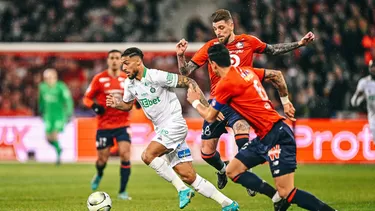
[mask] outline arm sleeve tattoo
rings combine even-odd
[[[266,70],[264,81],[268,81],[271,82],[274,87],[278,90],[280,97],[284,97],[288,95],[288,91],[286,82],[285,81],[281,71],[273,70],[266,69],[265,72]]]
[[[198,65],[197,65],[191,61],[187,62],[186,63],[185,56],[183,55],[181,56],[177,56],[179,70],[182,75],[188,76],[190,73],[199,68]]]
[[[286,53],[295,49],[299,48],[301,46],[297,43],[299,42],[291,42],[293,43],[289,43],[271,44],[273,45],[267,44],[267,45],[264,51],[265,54],[272,55],[278,55]]]
[[[188,77],[181,75],[179,75],[178,78],[178,82],[176,88],[184,88],[188,89],[190,84],[192,84],[194,88],[194,89],[199,88],[198,84],[192,79]],[[205,107],[209,107],[209,104],[204,95],[202,91],[200,91],[200,101]]]

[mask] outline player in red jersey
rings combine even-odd
[[[286,116],[293,121],[295,121],[294,116],[295,110],[288,98],[288,93],[287,86],[281,72],[273,70],[258,69],[250,67],[235,67],[231,65],[229,51],[224,45],[220,44],[208,48],[209,62],[214,72],[221,78],[216,87],[215,97],[209,107],[207,107],[200,103],[200,90],[191,87],[188,92],[188,100],[204,119],[209,122],[215,121],[222,107],[227,104],[244,117],[249,124],[254,128],[257,137],[244,145],[227,167],[226,175],[235,182],[240,184],[255,191],[262,192],[264,182],[254,174],[246,170],[268,161],[277,189],[278,193],[282,199],[275,204],[275,210],[287,210],[291,203],[308,210],[319,211],[333,211],[335,210],[311,194],[302,190],[295,188],[294,183],[294,174],[296,167],[296,143],[294,137],[293,132],[288,125],[284,123],[284,117],[280,116],[274,108],[265,91],[261,83],[265,81],[271,82],[279,92]]]
[[[230,12],[223,9],[218,9],[211,17],[214,30],[217,38],[209,41],[197,52],[189,62],[186,62],[184,54],[188,44],[186,40],[182,39],[176,46],[176,50],[180,73],[184,75],[188,75],[203,65],[208,61],[207,49],[211,46],[217,43],[222,43],[227,47],[230,53],[231,60],[231,64],[236,67],[249,66],[253,65],[253,53],[273,55],[277,55],[285,53],[306,45],[313,41],[315,37],[312,32],[307,33],[300,41],[291,43],[286,43],[270,45],[263,42],[256,37],[247,34],[235,35],[233,21]],[[223,189],[227,183],[227,179],[225,175],[225,164],[220,158],[220,154],[216,149],[219,138],[222,134],[227,132],[224,126],[228,126],[233,129],[238,150],[249,140],[249,134],[250,128],[245,120],[228,106],[224,106],[221,111],[225,117],[225,121],[221,122],[217,121],[211,124],[205,121],[203,127],[201,153],[203,159],[218,170],[218,188]],[[210,65],[208,68],[211,85],[211,96],[215,96],[215,88],[220,78],[214,74]],[[248,190],[249,195],[255,195],[254,191]]]
[[[96,167],[97,171],[91,183],[92,190],[96,190],[102,178],[104,169],[110,155],[110,148],[114,143],[115,138],[117,142],[121,161],[120,172],[120,188],[118,198],[125,200],[131,199],[126,192],[126,188],[130,174],[130,147],[131,141],[129,123],[129,113],[117,110],[109,107],[105,108],[106,102],[106,95],[110,94],[122,97],[123,93],[124,82],[127,77],[125,73],[121,71],[121,52],[118,50],[112,50],[108,52],[107,63],[108,69],[94,76],[91,83],[86,92],[83,101],[86,106],[92,108],[97,115],[97,123],[96,146],[98,153],[98,158],[96,162]]]

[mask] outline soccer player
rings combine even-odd
[[[200,103],[201,101],[198,88],[190,88],[188,91],[188,100],[204,119],[209,122],[214,122],[222,107],[227,104],[244,117],[254,129],[257,137],[244,145],[227,167],[226,175],[235,182],[240,184],[245,187],[256,191],[260,191],[263,181],[252,173],[246,170],[268,161],[279,194],[283,199],[284,204],[280,204],[274,210],[285,210],[289,207],[289,203],[297,204],[301,208],[314,211],[333,211],[335,210],[309,193],[299,189],[294,186],[294,174],[296,167],[296,143],[294,137],[293,132],[284,121],[284,117],[280,116],[274,108],[265,91],[261,83],[265,81],[271,82],[277,89],[280,95],[286,117],[295,122],[294,116],[295,110],[288,98],[288,92],[286,83],[280,71],[260,69],[249,67],[235,67],[231,65],[229,50],[222,44],[218,44],[208,48],[209,62],[212,69],[221,79],[216,86],[215,97],[209,107]]]
[[[51,68],[47,69],[43,72],[44,81],[39,86],[39,112],[41,113],[45,126],[45,130],[47,139],[49,143],[53,146],[55,150],[57,155],[56,164],[60,164],[62,149],[59,144],[58,138],[58,134],[63,131],[65,125],[69,120],[73,113],[73,100],[70,92],[66,85],[62,81],[58,81],[58,78],[56,70]]]
[[[369,75],[359,80],[356,91],[352,97],[351,100],[351,105],[355,107],[358,106],[366,99],[368,118],[368,120],[373,138],[373,139],[375,143],[375,65],[372,59],[369,63],[368,67],[369,71]]]
[[[263,42],[256,37],[247,34],[235,35],[233,21],[229,10],[220,9],[215,12],[211,16],[213,28],[217,38],[209,41],[199,50],[195,54],[188,63],[185,59],[184,53],[188,46],[188,42],[183,39],[176,45],[176,50],[179,68],[181,74],[186,76],[190,74],[195,70],[204,65],[208,60],[207,48],[217,43],[222,43],[227,47],[230,53],[231,60],[231,64],[236,67],[249,66],[253,66],[253,53],[262,53],[270,55],[277,55],[285,53],[306,45],[313,41],[316,36],[311,32],[307,33],[301,40],[297,42],[277,44],[267,44]],[[218,121],[211,123],[204,121],[201,139],[202,137],[201,156],[206,162],[218,170],[218,180],[217,184],[219,189],[224,188],[227,183],[227,178],[225,175],[226,163],[221,160],[219,152],[216,150],[219,138],[222,134],[227,132],[225,127],[228,126],[233,129],[238,150],[249,140],[250,127],[245,120],[228,106],[224,106],[221,111],[225,117],[225,121]],[[208,70],[211,83],[211,96],[215,96],[215,91],[216,85],[221,78],[214,74],[211,67],[209,65]],[[247,190],[250,197],[256,194],[251,190]]]
[[[139,102],[146,115],[152,122],[155,129],[156,135],[144,151],[142,155],[142,161],[156,171],[157,174],[174,185],[178,192],[179,198],[179,206],[182,210],[188,204],[194,195],[194,191],[185,185],[184,182],[192,186],[198,192],[204,196],[213,199],[221,205],[223,211],[234,211],[239,210],[238,204],[227,197],[217,190],[214,185],[209,182],[196,173],[192,165],[192,157],[191,152],[185,140],[188,130],[186,123],[182,115],[182,110],[181,105],[176,95],[171,88],[188,88],[190,85],[197,86],[195,81],[187,77],[154,69],[149,69],[144,66],[143,61],[143,54],[141,50],[137,48],[127,48],[122,55],[123,69],[126,73],[128,77],[125,82],[123,99],[110,95],[107,96],[107,106],[125,111],[131,110],[135,99]],[[205,99],[203,93],[201,94],[202,103],[208,106],[208,102]],[[164,159],[160,156],[164,155]]]
[[[105,108],[106,102],[106,95],[111,94],[119,96],[122,96],[124,88],[124,82],[127,77],[125,73],[121,71],[121,52],[118,50],[112,50],[108,52],[107,61],[108,69],[96,75],[93,79],[85,94],[83,101],[86,106],[93,109],[97,116],[96,146],[98,153],[98,157],[96,163],[96,167],[97,171],[91,183],[92,191],[97,189],[102,178],[104,169],[110,156],[110,147],[114,145],[114,138],[117,142],[121,164],[120,167],[120,186],[118,198],[124,200],[130,200],[131,198],[126,191],[126,187],[128,182],[131,171],[130,158],[130,153],[131,141],[129,123],[129,112],[122,112],[113,108]]]

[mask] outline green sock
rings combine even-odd
[[[49,143],[55,148],[55,150],[59,153],[61,149],[59,145],[58,141],[54,140]]]

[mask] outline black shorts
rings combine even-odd
[[[245,165],[249,168],[253,167],[268,161],[271,171],[273,177],[278,177],[290,173],[294,172],[297,167],[296,156],[296,144],[293,133],[289,126],[282,121],[278,121],[280,122],[275,123],[271,130],[261,141],[258,137],[245,144],[235,157],[241,161]]]
[[[229,106],[228,105],[224,105],[220,112],[222,112],[225,118],[223,121],[216,121],[212,123],[208,123],[207,121],[204,121],[202,131],[201,139],[204,140],[215,138],[219,138],[222,134],[227,133],[226,126],[228,126],[232,128],[235,123],[239,120],[243,119],[244,118],[240,115]],[[212,99],[207,102],[211,103]]]
[[[130,136],[128,132],[129,127],[127,126],[128,127],[123,127],[112,129],[103,129],[97,130],[96,137],[96,147],[98,150],[113,146],[114,144],[114,138],[115,138],[117,142],[124,141],[132,142],[131,141]]]

